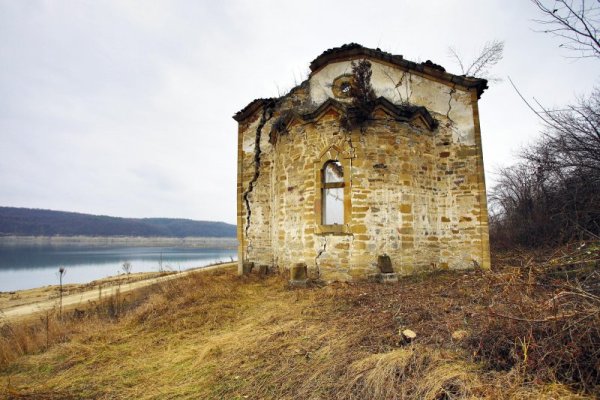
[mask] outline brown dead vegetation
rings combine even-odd
[[[9,308],[28,304],[32,304],[47,300],[58,299],[60,292],[59,285],[51,285],[37,288],[7,292],[0,292],[0,313],[4,310]],[[63,296],[84,292],[113,285],[118,285],[135,282],[173,274],[176,272],[141,272],[137,273],[123,274],[104,278],[81,284],[63,284]]]
[[[3,358],[0,370],[0,390],[9,398],[50,399],[71,398],[350,399],[574,398],[592,398],[600,393],[597,373],[600,359],[598,285],[598,245],[588,244],[582,247],[563,248],[561,254],[547,255],[527,253],[495,256],[494,272],[475,271],[455,272],[440,271],[404,278],[397,284],[362,283],[290,288],[281,276],[239,278],[231,271],[193,274],[142,290],[121,305],[95,305],[82,315],[55,322],[56,338],[47,348],[40,339]],[[0,354],[9,354],[7,349],[43,327],[43,320],[29,325],[3,325]],[[410,327],[417,337],[408,344],[398,332]]]

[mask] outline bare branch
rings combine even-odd
[[[467,69],[465,75],[476,77],[484,77],[488,75],[489,69],[498,63],[503,57],[504,42],[495,40],[485,44],[480,54],[471,64]]]
[[[456,61],[461,70],[462,75],[478,78],[483,78],[492,81],[498,81],[499,79],[490,75],[490,69],[503,59],[504,41],[493,40],[485,44],[476,58],[467,65],[457,51],[451,47],[448,50],[449,56]]]
[[[448,50],[449,55],[453,58],[455,59],[455,60],[458,64],[460,68],[461,72],[462,75],[466,75],[466,71],[463,64],[462,59],[457,52],[453,47],[449,47]]]
[[[548,33],[563,39],[563,43],[558,46],[578,53],[577,58],[587,58],[589,57],[600,58],[600,2],[596,1],[574,0],[556,0],[551,2],[543,0],[531,0],[536,7],[541,11],[545,18],[533,21],[540,25],[549,28],[541,30],[541,32]]]
[[[498,184],[491,190],[490,203],[493,214],[491,229],[492,236],[503,246],[510,243],[528,246],[550,245],[575,239],[591,238],[597,240],[600,236],[600,88],[596,88],[589,96],[579,98],[576,104],[556,110],[546,108],[534,98],[533,102],[527,101],[510,78],[508,79],[525,103],[545,125],[541,138],[521,151],[519,164],[499,170]]]

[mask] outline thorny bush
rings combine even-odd
[[[487,315],[482,316],[476,325],[477,329],[467,343],[477,357],[487,363],[489,367],[498,370],[520,369],[524,375],[534,381],[559,382],[600,395],[600,243],[585,244],[543,263],[530,258],[523,262],[523,267],[514,272],[509,280],[498,283],[504,287],[493,295]]]

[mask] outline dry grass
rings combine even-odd
[[[427,399],[456,398],[467,398],[474,397],[474,392],[480,385],[477,368],[472,364],[466,362],[453,352],[443,352],[423,346],[414,345],[384,353],[370,355],[353,363],[350,367],[347,374],[347,387],[343,392],[346,399],[389,399],[404,398]]]
[[[136,308],[147,300],[156,288],[155,287],[124,294],[118,292],[114,297],[103,297],[101,301],[90,302],[85,309],[76,309],[65,311],[61,317],[57,308],[30,318],[22,322],[11,322],[3,320],[0,312],[0,368],[5,368],[13,361],[24,355],[39,353],[48,349],[56,344],[67,342],[73,337],[84,333],[89,330],[94,330],[108,322],[115,322],[123,315]]]
[[[14,292],[0,292],[0,310],[2,310],[22,305],[35,303],[46,300],[57,299],[59,296],[59,285],[51,285],[43,287],[16,291]],[[124,274],[103,278],[84,284],[63,284],[63,295],[65,296],[90,290],[96,289],[100,286],[105,287],[112,285],[116,285],[135,282],[172,274],[176,272],[142,272],[138,273]]]
[[[28,327],[20,325],[2,329],[0,354],[6,354],[0,363],[0,392],[9,398],[45,399],[70,398],[102,399],[123,398],[150,399],[391,399],[414,398],[423,399],[508,398],[521,399],[548,398],[592,398],[596,389],[589,385],[586,394],[579,394],[583,388],[570,381],[568,386],[557,381],[557,375],[541,377],[528,371],[520,353],[504,368],[495,368],[490,357],[484,356],[481,345],[482,331],[489,326],[492,299],[498,301],[507,289],[523,279],[523,268],[503,268],[493,273],[471,272],[441,272],[403,279],[398,285],[362,283],[291,289],[279,276],[239,278],[231,271],[192,274],[147,288],[125,301],[94,305],[86,314],[53,324],[56,339],[45,349],[42,321]],[[545,301],[555,294],[552,288],[533,284],[525,300]],[[411,327],[418,335],[413,343],[402,342],[398,330]],[[465,329],[467,336],[464,340],[452,339],[452,332]],[[36,338],[35,329],[42,329],[42,337],[25,344],[25,338]],[[506,318],[497,318],[500,324],[493,329],[507,329]],[[17,343],[20,349],[11,353],[7,350]],[[484,343],[483,349],[493,348],[496,343]],[[512,350],[518,348],[518,338],[514,338]]]

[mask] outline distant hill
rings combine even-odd
[[[0,207],[0,236],[12,235],[25,236],[53,236],[57,235],[70,236],[131,236],[154,237],[236,237],[236,226],[222,222],[204,221],[198,221],[186,219],[154,218],[124,218],[58,211],[8,207]]]

